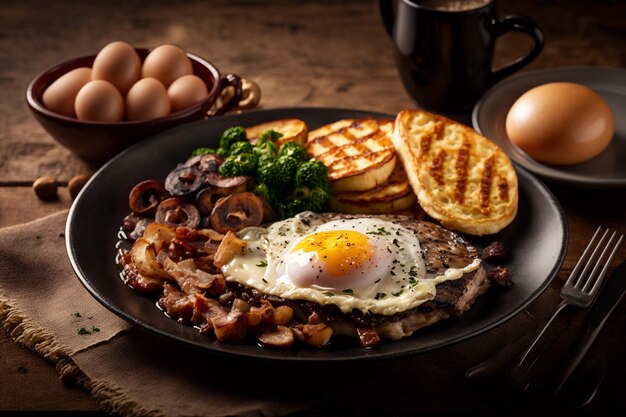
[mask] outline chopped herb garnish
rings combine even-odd
[[[96,327],[97,326],[92,325],[92,329],[90,329],[94,332],[100,332],[100,328]]]
[[[266,279],[262,278],[262,281],[267,284],[268,282]]]
[[[255,265],[258,267],[263,267],[267,266],[267,262],[263,261],[261,261]]]
[[[399,290],[398,292],[392,293],[392,295],[397,297],[401,295],[403,293],[403,289]]]
[[[92,333],[83,326],[82,326],[77,329],[77,333],[80,335],[87,335]]]
[[[366,234],[381,235],[390,235],[391,233],[387,231],[384,227],[380,227],[376,230],[378,231],[372,231],[366,232]]]
[[[377,300],[382,299],[386,297],[386,293],[378,293],[375,295],[375,299]]]
[[[346,294],[352,295],[354,293],[352,289],[344,289],[342,292]]]
[[[72,314],[76,317],[81,317],[81,316],[80,312],[76,312]]]
[[[335,294],[331,292],[326,292],[322,293],[330,297],[334,296]]]

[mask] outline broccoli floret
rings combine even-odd
[[[253,152],[253,146],[250,142],[246,141],[239,141],[241,142],[236,142],[231,145],[230,150],[230,155],[236,155],[246,153],[252,154]]]
[[[260,169],[268,164],[269,164],[274,162],[276,158],[271,155],[267,154],[261,154],[258,158],[258,169]]]
[[[220,157],[224,158],[228,157],[230,153],[228,149],[220,147],[216,151],[216,155],[220,156]]]
[[[328,168],[320,161],[313,159],[300,164],[296,172],[295,181],[296,188],[306,187],[315,188],[330,189],[328,177]]]
[[[255,145],[253,150],[256,154],[260,156],[264,155],[268,155],[274,158],[278,153],[278,149],[275,143],[271,141],[267,140],[263,141],[259,140]]]
[[[293,158],[287,156],[278,157],[274,162],[279,165],[281,171],[285,178],[285,183],[289,184],[292,189],[295,182],[295,176],[298,169],[300,165],[299,161]]]
[[[295,159],[287,157],[280,157],[282,158],[277,158],[270,162],[264,163],[258,170],[258,179],[260,183],[265,183],[278,194],[285,195],[291,194],[295,181],[295,177],[299,164]]]
[[[201,147],[194,150],[191,155],[192,157],[197,156],[205,155],[210,154],[215,154],[216,152],[216,150],[212,148],[205,147]]]
[[[301,199],[296,198],[288,202],[281,205],[282,211],[281,209],[282,216],[287,218],[289,217],[293,217],[299,213],[303,212],[308,210],[306,201]]]
[[[257,169],[257,164],[258,158],[253,153],[243,153],[236,155],[232,155],[226,158],[219,169],[219,174],[226,177],[239,176],[247,176],[254,175]]]
[[[317,187],[312,190],[310,197],[306,200],[308,204],[308,209],[312,211],[318,212],[322,212],[327,210],[329,201],[331,194],[330,189],[328,188]]]
[[[309,158],[306,149],[302,146],[294,142],[285,142],[280,148],[278,154],[279,157],[283,156],[287,156],[295,159],[299,162],[306,162]]]
[[[283,137],[283,134],[271,129],[262,133],[259,137],[259,141],[270,141],[275,142],[282,137]]]
[[[273,206],[275,205],[276,200],[276,196],[268,186],[267,184],[262,183],[257,185],[253,191],[256,194],[262,197],[266,200]]]
[[[227,129],[223,132],[220,138],[219,147],[229,151],[232,145],[237,142],[247,140],[245,129],[243,126],[235,126]]]
[[[294,194],[295,197],[306,202],[306,209],[311,211],[320,212],[327,210],[329,200],[331,195],[330,187],[325,186],[312,188],[305,186],[303,186],[295,189]]]

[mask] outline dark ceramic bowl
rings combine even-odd
[[[27,87],[26,100],[31,111],[35,118],[56,141],[84,160],[96,163],[103,163],[124,149],[150,136],[173,127],[205,118],[225,88],[233,85],[235,92],[234,98],[216,112],[220,115],[238,103],[242,96],[240,76],[232,74],[221,75],[216,67],[207,61],[195,55],[187,53],[192,63],[194,74],[203,79],[207,86],[208,94],[204,100],[191,107],[175,112],[163,117],[142,121],[101,122],[85,121],[52,112],[43,105],[42,98],[43,93],[49,85],[65,73],[79,67],[91,67],[96,55],[85,56],[69,60],[44,71],[35,77]],[[138,48],[136,50],[143,61],[151,50]]]

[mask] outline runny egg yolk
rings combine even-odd
[[[328,274],[334,277],[342,277],[370,262],[373,254],[373,249],[367,236],[362,233],[350,230],[333,230],[329,231],[322,231],[314,233],[302,239],[293,249],[291,253],[299,251],[308,252],[315,252],[318,259],[325,263]]]

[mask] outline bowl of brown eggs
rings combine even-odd
[[[104,46],[97,54],[71,59],[42,72],[33,79],[27,88],[26,101],[34,117],[57,142],[84,160],[95,163],[104,162],[131,145],[152,135],[176,126],[208,117],[208,112],[214,108],[223,91],[229,87],[230,99],[211,115],[222,114],[235,106],[242,97],[241,78],[234,74],[221,74],[216,67],[209,62],[174,45],[164,44],[151,49],[136,48],[123,41],[115,41]]]

